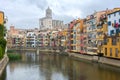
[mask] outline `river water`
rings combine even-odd
[[[54,55],[46,54],[43,52],[40,53],[38,57],[35,52],[16,52],[22,55],[22,59],[19,61],[10,61],[6,67],[4,71],[4,72],[0,78],[0,80],[120,80],[120,68],[116,68],[114,67],[101,64],[94,63],[87,61],[74,58],[68,57],[69,56],[58,55]]]

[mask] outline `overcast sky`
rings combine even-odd
[[[8,18],[8,28],[10,25],[14,25],[17,28],[39,28],[39,18],[44,17],[45,15],[45,11],[48,6],[52,9],[53,13],[53,19],[57,19],[62,20],[65,22],[63,23],[67,23],[74,19],[79,18],[84,18],[88,15],[92,14],[95,11],[105,10],[106,8],[111,9],[116,7],[120,7],[120,0],[0,0],[0,11],[4,11],[5,14]]]

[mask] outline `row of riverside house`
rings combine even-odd
[[[120,8],[115,8],[111,10],[107,10],[96,12],[88,16],[84,19],[78,19],[71,21],[68,28],[67,37],[67,47],[69,52],[73,52],[83,54],[96,55],[108,57],[120,59]]]
[[[59,49],[61,50],[65,49],[66,51],[78,53],[82,54],[95,55],[103,56],[108,57],[120,59],[120,8],[115,8],[111,10],[107,10],[96,12],[88,16],[84,19],[77,19],[70,22],[69,25],[67,23],[68,29],[67,27],[63,29],[55,29],[51,30],[41,31],[39,29],[35,29],[29,32],[28,30],[18,30],[13,27],[10,28],[10,31],[8,31],[8,39],[7,46],[9,46],[8,48],[14,47],[14,43],[15,45],[15,46],[32,47],[42,47],[51,46],[55,49]],[[20,38],[19,37],[22,39],[17,39],[15,38]],[[21,33],[21,36],[20,35]],[[20,44],[21,43],[23,44]]]
[[[45,47],[49,47],[47,48],[51,47],[56,49],[60,47],[61,45],[62,47],[65,46],[65,36],[63,36],[62,35],[63,32],[63,35],[65,35],[67,31],[67,30],[64,29],[64,30],[59,29],[61,30],[56,29],[52,30],[40,30],[36,28],[34,29],[17,29],[13,26],[10,26],[10,30],[8,30],[7,43],[7,45],[8,49],[15,48],[21,49],[30,48]]]

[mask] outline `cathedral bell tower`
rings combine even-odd
[[[46,17],[48,18],[52,18],[52,10],[48,7],[46,10]]]

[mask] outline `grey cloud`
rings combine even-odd
[[[26,19],[20,19],[15,22],[12,23],[15,24],[16,27],[19,28],[31,29],[32,28],[39,28],[39,25],[38,27],[39,22],[37,21],[40,19],[36,18],[30,18]],[[37,24],[35,24],[36,22]]]
[[[86,16],[91,14],[95,12],[93,11],[98,11],[105,10],[107,8],[111,9],[119,6],[120,5],[120,1],[118,0],[113,0],[115,1],[111,0],[89,0],[79,1],[81,2],[76,1],[76,3],[69,3],[71,1],[68,0],[68,3],[67,2],[62,4],[61,5],[61,9],[63,9],[63,11],[67,11],[72,9],[76,9],[80,11],[81,11],[82,15],[80,16],[85,17],[86,17]],[[65,2],[61,0],[60,3]]]
[[[78,9],[79,7],[82,12],[82,16],[85,17],[88,15],[92,14],[93,13],[95,12],[93,11],[100,11],[108,9],[106,8],[112,9],[120,5],[120,1],[118,0],[112,1],[114,0],[95,0],[95,1],[87,4],[87,3],[83,5],[85,6],[81,5],[83,6],[76,5],[78,6]]]
[[[74,17],[66,15],[62,14],[64,15],[57,15],[53,14],[54,18],[53,16],[53,19],[64,21],[65,24],[68,23],[74,19]]]
[[[79,17],[83,17],[83,18],[90,14],[94,13],[95,9],[97,11],[105,10],[107,8],[111,9],[116,7],[120,7],[120,0],[78,0],[80,1],[76,0],[13,0],[15,1],[10,0],[6,0],[6,2],[3,1],[5,0],[1,0],[0,2],[1,8],[0,6],[0,10],[4,11],[9,20],[8,24],[10,25],[11,24],[16,25],[18,27],[22,27],[20,26],[24,27],[26,26],[28,27],[33,26],[37,26],[37,27],[39,26],[38,21],[39,18],[44,17],[44,14],[45,10],[49,5],[53,12],[53,17],[54,19],[58,19],[62,20],[66,23],[67,23],[74,19],[75,18]],[[74,16],[78,15],[77,16],[77,17]],[[79,14],[74,14],[77,13]]]
[[[33,5],[35,5],[42,10],[43,10],[47,7],[45,6],[48,6],[48,2],[45,0],[27,0],[27,2],[31,5],[35,4]]]

